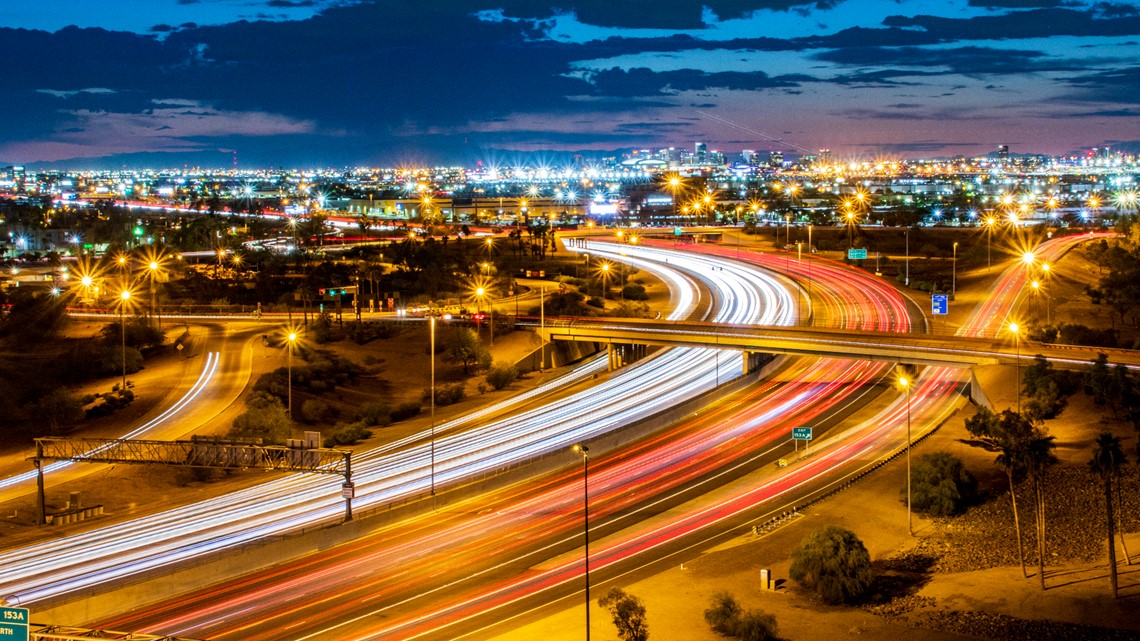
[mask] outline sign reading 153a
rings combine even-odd
[[[14,608],[4,607],[0,609],[0,640],[5,641],[28,641],[30,625],[29,620],[29,610],[25,608]]]
[[[793,439],[798,440],[812,440],[812,427],[795,427],[793,430]]]

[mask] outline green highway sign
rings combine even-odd
[[[792,431],[792,437],[796,440],[805,440],[809,441],[812,440],[812,427],[795,427]]]
[[[853,260],[859,260],[866,259],[868,255],[867,248],[849,248],[847,254],[848,259]]]
[[[29,641],[30,635],[29,610],[24,608],[0,607],[0,641]]]

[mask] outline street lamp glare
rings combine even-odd
[[[1035,256],[1033,252],[1028,251],[1023,254],[1022,259],[1024,263],[1028,264],[1032,264],[1035,260]]]
[[[899,377],[898,382],[900,386],[900,387],[907,388],[909,387],[910,381],[905,377]]]
[[[295,332],[290,332],[288,335],[288,339],[290,342],[294,342],[297,338],[297,333]]]
[[[1009,330],[1015,334],[1018,334],[1020,328],[1018,324],[1016,323],[1010,323],[1009,328]]]
[[[121,300],[126,301],[130,299],[131,295],[130,291],[128,290],[123,290],[120,295]]]

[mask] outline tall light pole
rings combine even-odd
[[[131,293],[128,289],[123,289],[120,295],[120,300],[119,311],[121,330],[121,349],[122,371],[121,389],[125,390],[127,386],[126,381],[126,371],[127,367],[125,353],[125,318],[124,311],[131,297]]]
[[[434,477],[435,469],[434,431],[435,425],[435,339],[436,318],[434,315],[429,318],[430,332],[430,350],[431,354],[430,361],[431,380],[430,423],[430,457],[431,495],[435,496],[435,481]]]
[[[1021,415],[1021,399],[1020,376],[1020,348],[1019,350],[1020,326],[1016,323],[1009,323],[1009,330],[1014,334],[1016,362],[1015,363],[1015,386],[1017,413]]]
[[[994,237],[994,224],[996,221],[993,216],[986,218],[986,271],[989,271],[991,266],[990,261],[990,246],[993,245]]]
[[[906,455],[907,459],[907,510],[908,532],[913,537],[911,487],[911,443],[912,439],[911,432],[911,411],[910,380],[904,376],[900,376],[898,380],[900,386],[904,388],[906,395],[907,437]]]
[[[585,619],[586,627],[586,639],[589,641],[590,635],[590,592],[589,569],[589,507],[588,474],[589,448],[585,445],[577,444],[571,449],[582,456],[583,468],[583,517],[585,593],[586,615]]]
[[[909,229],[904,231],[906,245],[905,276],[905,285],[909,287]]]
[[[148,265],[150,285],[151,301],[151,316],[155,319],[157,328],[161,328],[161,322],[156,303],[156,281],[160,267],[160,263],[156,260],[152,260]]]
[[[287,364],[288,390],[287,396],[288,400],[287,410],[290,420],[293,420],[292,407],[292,385],[291,366],[294,347],[298,334],[294,331],[290,331],[287,336],[288,349]]]
[[[952,295],[956,295],[956,257],[958,242],[954,242],[953,245],[952,272]]]

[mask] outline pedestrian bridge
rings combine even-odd
[[[544,340],[593,342],[616,346],[685,346],[737,350],[745,353],[745,370],[749,371],[748,356],[752,352],[810,355],[823,357],[867,359],[917,365],[971,367],[982,365],[1026,363],[1041,354],[1058,368],[1072,369],[1086,366],[1102,352],[1108,355],[1110,363],[1140,369],[1140,351],[1045,344],[1012,337],[975,337],[893,333],[829,328],[721,324],[705,322],[628,319],[547,319],[544,327],[534,328]]]

